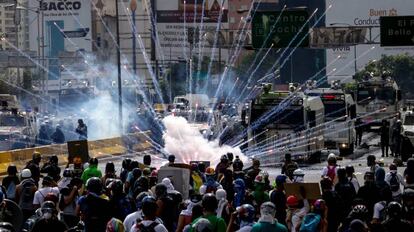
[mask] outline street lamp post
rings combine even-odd
[[[118,73],[118,96],[119,124],[119,128],[121,135],[123,131],[123,121],[122,102],[122,85],[121,70],[120,43],[119,23],[119,11],[118,0],[115,1],[116,19],[116,23],[117,47],[117,53]]]
[[[15,42],[17,50],[19,50],[19,27],[21,19],[20,15],[20,11],[18,9],[18,4],[17,0],[15,0],[14,18],[15,30]],[[17,63],[16,61],[17,69],[17,83],[20,84],[20,70],[19,63],[20,65],[19,58],[19,51],[17,51]]]
[[[133,72],[135,77],[137,75],[136,56],[136,14],[137,4],[136,0],[131,0],[130,4],[130,8],[132,15],[133,28],[132,37],[132,46],[133,52],[132,50],[133,67]]]

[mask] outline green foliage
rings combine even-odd
[[[395,80],[401,89],[405,97],[411,98],[414,97],[414,56],[407,54],[398,54],[389,56],[383,55],[381,59],[375,62],[371,62],[362,70],[356,74],[356,79],[359,80],[368,72],[372,72],[376,76],[381,75],[384,71],[388,71]]]

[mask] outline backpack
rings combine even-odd
[[[336,176],[336,166],[328,166],[327,168],[328,170],[327,175],[333,182]]]
[[[16,185],[14,181],[12,181],[8,184],[10,185],[7,187],[6,193],[7,199],[14,199],[15,197]]]
[[[148,226],[144,226],[141,221],[138,225],[137,223],[138,231],[141,232],[156,232],[155,229],[156,225],[157,227],[159,223],[158,223],[154,221],[155,222],[153,222]]]
[[[319,227],[319,225],[321,222],[321,216],[317,214],[311,213],[310,213],[306,215],[303,220],[299,231],[302,232],[317,232]]]
[[[22,190],[20,198],[19,205],[21,209],[29,210],[33,210],[33,204],[34,194],[32,190],[32,189],[35,185],[34,181],[28,180],[22,184]]]
[[[400,188],[400,184],[398,178],[397,173],[391,173],[391,178],[389,184],[390,182],[390,188],[392,192],[395,192],[399,190]]]

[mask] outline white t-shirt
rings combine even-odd
[[[58,197],[60,192],[58,187],[45,187],[36,191],[34,196],[33,203],[35,205],[40,205],[44,202],[44,198],[50,193],[52,193]]]
[[[154,228],[155,232],[168,232],[168,231],[165,227],[164,225],[160,224],[159,224]],[[151,225],[154,221],[145,220],[141,222],[145,227],[146,225],[146,227]],[[130,231],[133,232],[138,232],[140,231],[136,228],[135,224],[134,224]]]
[[[132,227],[133,227],[137,220],[143,220],[144,216],[142,212],[142,210],[138,210],[140,211],[137,211],[128,215],[127,216],[123,222],[125,229],[126,232],[130,232]],[[158,218],[157,217],[156,221],[161,224],[163,224],[162,220]]]

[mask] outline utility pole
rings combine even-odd
[[[136,57],[136,35],[137,31],[136,26],[136,14],[137,4],[136,0],[131,0],[130,4],[130,8],[132,15],[133,28],[132,35],[132,46],[133,52],[132,50],[133,66],[133,73],[136,78],[137,74]]]
[[[119,128],[121,135],[123,132],[123,124],[122,99],[122,85],[121,70],[120,43],[119,23],[119,13],[118,0],[115,1],[116,11],[116,26],[117,46],[117,54],[118,74],[118,96],[119,124]]]
[[[21,17],[20,18],[20,13],[18,9],[18,2],[19,1],[15,0],[15,10],[14,14],[15,32],[15,43],[17,50],[17,64],[16,62],[17,70],[17,85],[21,84],[20,83],[20,69],[19,65],[20,65],[19,59],[19,55],[20,51],[18,51],[19,49],[19,28]]]

